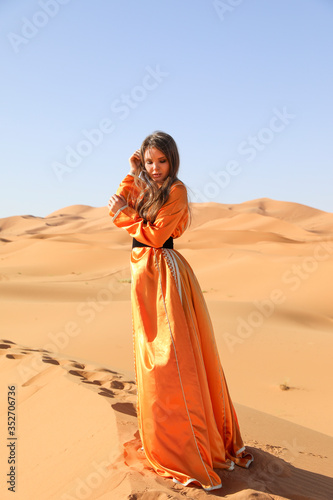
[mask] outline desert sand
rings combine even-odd
[[[0,219],[0,354],[1,428],[0,463],[0,498],[22,500],[124,499],[133,500],[199,499],[224,497],[237,500],[254,499],[333,499],[333,409],[331,363],[333,340],[333,214],[303,205],[264,198],[238,204],[192,203],[193,223],[181,238],[174,240],[174,247],[188,260],[200,283],[212,319],[219,352],[246,446],[255,458],[249,469],[236,468],[232,471],[219,471],[223,487],[208,494],[196,485],[184,487],[154,473],[140,448],[136,418],[136,401],[130,295],[130,236],[112,223],[106,207],[70,206],[43,217],[24,215]],[[15,387],[15,493],[8,491],[9,456],[8,411],[8,386]],[[131,442],[131,454],[123,455],[124,442]]]

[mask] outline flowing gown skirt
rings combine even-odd
[[[248,468],[253,459],[251,454],[245,453],[237,418],[229,393],[219,356],[208,310],[199,284],[190,265],[176,249],[136,247],[131,252],[131,267],[132,283],[131,287],[133,338],[136,380],[138,391],[137,408],[139,432],[146,457],[158,475],[169,477],[185,485],[195,481],[207,490],[221,487],[221,480],[214,468],[231,470],[235,464]]]

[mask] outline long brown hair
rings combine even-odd
[[[137,211],[138,215],[146,221],[154,222],[158,212],[164,203],[168,200],[171,187],[177,180],[185,185],[177,176],[179,169],[180,161],[178,149],[175,141],[169,134],[157,130],[145,138],[140,149],[140,156],[141,162],[134,174],[134,182],[136,186],[140,188],[141,192],[139,196],[134,200],[132,198],[132,206]],[[154,147],[162,152],[166,157],[169,163],[170,169],[169,174],[160,188],[150,177],[145,167],[144,155],[146,150]],[[187,228],[191,223],[192,216],[188,196],[188,208],[189,218]]]

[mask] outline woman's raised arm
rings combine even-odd
[[[156,217],[154,223],[146,222],[138,216],[137,212],[129,206],[119,211],[116,217],[113,217],[113,221],[116,226],[124,229],[133,237],[142,243],[152,247],[161,248],[163,244],[172,234],[181,220],[187,212],[188,208],[187,191],[185,185],[179,184],[171,188],[168,200],[160,209]]]

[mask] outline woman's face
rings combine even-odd
[[[154,147],[146,150],[144,154],[144,165],[147,172],[150,178],[160,187],[168,176],[170,171],[170,166],[168,161],[165,155],[161,151]]]

